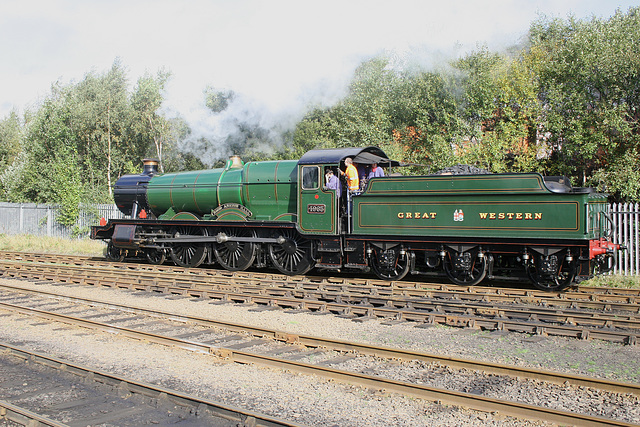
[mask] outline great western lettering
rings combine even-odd
[[[480,212],[479,216],[481,220],[542,220],[542,213],[538,212]]]

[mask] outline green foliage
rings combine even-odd
[[[21,151],[22,133],[23,133],[22,124],[18,115],[14,110],[4,119],[0,120],[0,166],[3,169],[12,164],[19,155]]]
[[[1,195],[4,200],[15,202],[53,203],[61,206],[61,213],[57,219],[59,223],[72,226],[77,219],[80,201],[107,203],[112,202],[109,189],[120,175],[140,172],[142,157],[150,153],[162,153],[164,140],[179,135],[174,126],[179,128],[182,124],[169,121],[158,114],[163,98],[161,93],[170,75],[162,70],[155,76],[146,75],[139,80],[133,94],[129,95],[127,74],[117,59],[111,68],[104,73],[90,72],[79,82],[65,85],[55,84],[38,109],[26,115],[22,123],[14,112],[0,122],[0,163],[3,167],[0,176]],[[194,163],[191,159],[182,166],[191,167]]]
[[[66,147],[57,152],[50,167],[51,167],[52,190],[56,201],[60,208],[56,221],[61,224],[68,226],[73,226],[77,220],[80,209],[80,205],[83,185],[81,177],[81,171],[78,165],[78,157],[73,148]]]
[[[588,183],[604,192],[618,195],[619,199],[636,201],[640,200],[640,163],[637,157],[625,156],[616,159],[606,168],[601,168],[595,172]]]
[[[322,110],[317,109],[306,115],[298,125],[293,137],[294,147],[290,152],[294,156],[302,154],[312,148],[321,148],[376,145],[404,160],[432,167],[448,165],[452,157],[450,143],[458,129],[455,101],[447,89],[447,83],[439,74],[401,72],[393,67],[388,59],[380,57],[364,63],[357,69],[346,98],[332,108]]]
[[[228,90],[218,90],[208,85],[204,92],[205,96],[205,104],[208,109],[215,113],[219,113],[225,110],[228,106],[230,101],[232,101],[235,96],[235,92]]]
[[[618,173],[630,171],[628,167],[619,167],[619,159],[626,157],[638,160],[640,92],[640,8],[632,8],[626,13],[619,11],[607,21],[598,18],[582,21],[571,18],[567,20],[541,18],[532,25],[530,35],[532,54],[541,57],[534,65],[539,81],[539,95],[544,107],[545,114],[540,122],[548,134],[553,154],[553,169],[563,173],[571,173],[573,168],[578,168],[576,179],[585,182],[595,170],[604,170],[610,176],[617,176],[614,180],[621,183],[624,178]],[[618,186],[618,196],[623,198],[635,193],[633,189],[626,190]]]
[[[592,18],[587,20],[538,18],[531,25],[526,45],[515,47],[506,52],[494,52],[483,46],[450,63],[429,71],[411,68],[385,56],[368,59],[356,69],[345,97],[331,108],[312,108],[291,130],[286,126],[265,127],[228,114],[233,103],[234,111],[244,102],[240,94],[210,86],[203,89],[203,104],[238,132],[221,143],[248,161],[272,158],[298,158],[312,148],[379,145],[390,157],[415,164],[406,173],[429,173],[460,162],[499,172],[539,172],[550,175],[565,174],[576,184],[591,184],[610,192],[619,200],[640,200],[640,6],[606,19]],[[140,172],[140,158],[151,157],[159,159],[161,170],[172,171],[203,169],[207,167],[196,153],[204,153],[217,142],[192,136],[188,124],[180,118],[168,118],[162,114],[163,92],[172,74],[164,70],[138,78],[132,91],[124,68],[117,59],[108,71],[87,73],[79,83],[55,84],[40,105],[20,118],[14,111],[0,121],[0,199],[15,202],[59,203],[66,207],[60,220],[72,224],[78,201],[111,202],[110,188],[120,175]],[[189,138],[193,145],[188,153],[183,151],[181,142]]]
[[[166,151],[171,151],[175,141],[172,137],[172,122],[159,113],[163,100],[162,93],[171,75],[162,69],[155,77],[147,74],[139,79],[131,97],[131,105],[132,115],[129,127],[129,138],[131,146],[128,156],[130,161],[134,155],[138,158],[148,156],[157,159],[160,163],[160,172],[164,171],[164,160]],[[131,166],[138,167],[136,164]]]
[[[496,172],[524,172],[535,171],[551,175],[568,175],[575,184],[597,184],[602,180],[617,199],[638,200],[640,169],[640,30],[640,8],[632,8],[625,12],[619,11],[608,20],[593,18],[589,20],[539,18],[531,24],[527,45],[504,53],[491,52],[484,46],[451,63],[449,68],[432,71],[407,72],[382,56],[363,63],[354,75],[348,95],[334,107],[309,113],[297,126],[292,145],[285,153],[295,158],[311,148],[377,145],[396,158],[425,165],[414,170],[428,172],[457,163],[467,163]]]

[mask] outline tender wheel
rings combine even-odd
[[[122,262],[125,257],[125,250],[121,249],[122,248],[115,247],[110,240],[105,251],[105,256],[107,260],[114,262]]]
[[[409,254],[407,253],[401,253],[400,247],[397,247],[385,250],[373,247],[373,249],[370,260],[370,265],[376,276],[383,280],[388,280],[392,281],[401,280],[406,276],[410,269]]]
[[[151,249],[144,252],[147,260],[150,264],[159,265],[163,264],[165,262],[166,258],[166,254],[164,250],[161,250]]]
[[[525,265],[525,269],[528,276],[536,288],[545,291],[559,291],[564,289],[572,283],[575,277],[577,263],[571,256],[566,256],[566,252],[546,256],[536,253],[532,255]]]
[[[282,230],[280,236],[284,239],[284,243],[273,243],[269,245],[269,252],[270,258],[274,266],[281,272],[288,275],[297,275],[304,274],[310,270],[315,264],[312,254],[312,242],[302,237],[294,230]]]
[[[176,265],[183,267],[196,267],[203,263],[206,257],[208,248],[205,244],[189,242],[183,243],[175,243],[172,245],[170,254],[173,261]],[[204,228],[194,228],[186,226],[173,227],[170,234],[175,237],[193,235],[202,236],[207,234]]]
[[[228,241],[223,243],[217,243],[213,249],[216,260],[221,266],[227,270],[234,271],[241,271],[246,269],[252,265],[256,255],[256,244],[252,242]],[[224,229],[219,231],[229,237],[255,237],[255,233],[252,230],[242,229],[237,230],[233,229]]]
[[[481,282],[485,277],[487,273],[487,260],[485,255],[478,251],[473,252],[469,251],[460,253],[455,251],[447,251],[443,261],[445,272],[447,276],[454,284],[462,286],[474,286]]]

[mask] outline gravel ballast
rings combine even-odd
[[[352,425],[365,426],[410,425],[536,425],[540,423],[499,417],[494,415],[341,384],[322,379],[257,367],[224,362],[213,357],[160,346],[140,343],[117,336],[69,327],[54,323],[32,326],[35,322],[11,316],[0,322],[0,340],[79,363],[230,404],[248,408],[308,425]],[[289,333],[319,336],[402,348],[430,353],[574,373],[635,383],[640,382],[640,351],[635,347],[604,342],[452,328],[436,326],[421,328],[410,322],[399,323],[376,320],[358,322],[330,315],[318,315],[275,310],[252,312],[252,306],[228,304],[211,304],[207,301],[195,302],[189,299],[168,300],[164,297],[137,295],[125,290],[84,286],[61,286],[6,279],[0,279],[4,283],[66,295],[174,312],[182,314],[281,330]],[[445,387],[442,379],[431,379],[440,387]]]

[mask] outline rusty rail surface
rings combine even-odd
[[[631,425],[620,421],[579,414],[521,403],[435,388],[356,373],[233,349],[213,346],[204,342],[201,343],[180,338],[127,328],[105,323],[2,302],[0,308],[18,313],[119,334],[131,338],[168,345],[199,352],[212,354],[242,363],[254,363],[281,369],[316,375],[363,386],[386,390],[414,396],[429,400],[449,403],[484,411],[497,411],[503,414],[520,417],[587,426],[596,425]],[[640,394],[640,386],[581,377],[570,379],[570,375],[560,374],[554,382],[571,381],[577,384],[606,388],[624,393]],[[383,348],[388,357],[395,357],[402,353],[407,357],[414,359],[419,357],[419,353]],[[516,368],[539,379],[542,374],[550,376],[557,375],[553,373],[544,373],[518,368],[501,366],[501,370],[510,370],[513,376]],[[170,314],[171,319],[184,322],[196,320],[187,316]],[[280,334],[281,339],[303,342],[301,337],[293,338]],[[378,351],[374,346],[361,346],[364,351]],[[486,369],[490,364],[478,364],[472,369]],[[475,362],[467,362],[466,368],[474,366]],[[110,308],[117,308],[116,304],[106,304]],[[71,297],[64,297],[64,301],[71,301]],[[133,307],[125,307],[128,313]],[[277,331],[272,331],[274,335],[278,336]],[[453,363],[462,361],[452,359]],[[161,313],[153,311],[157,316]]]
[[[14,425],[34,427],[43,427],[47,426],[52,427],[67,427],[67,425],[41,416],[33,412],[7,402],[0,400],[0,422],[4,421],[11,423],[8,425]]]
[[[371,356],[404,361],[418,360],[428,363],[436,362],[441,365],[462,369],[476,370],[497,375],[508,375],[516,377],[541,380],[558,384],[570,383],[574,385],[601,389],[619,393],[628,393],[640,396],[640,385],[632,384],[577,375],[521,367],[439,355],[422,352],[313,336],[289,333],[279,330],[174,313],[133,306],[76,297],[4,284],[0,284],[0,289],[26,294],[43,296],[57,300],[121,311],[125,313],[139,314],[156,318],[162,318],[207,327],[212,327],[239,333],[244,333],[256,337],[265,337],[285,343],[295,343],[307,347],[331,349],[337,351],[355,353]],[[233,350],[226,355],[233,358]]]
[[[242,278],[223,275],[203,278],[198,274],[173,273],[108,267],[90,267],[66,264],[62,265],[24,261],[0,261],[0,271],[7,277],[51,280],[88,285],[105,286],[185,295],[231,302],[253,303],[286,308],[336,313],[343,316],[366,317],[378,317],[441,324],[450,326],[521,332],[539,335],[554,335],[584,339],[593,338],[629,344],[636,344],[640,333],[640,301],[626,304],[627,309],[621,313],[616,311],[608,312],[606,303],[599,312],[572,308],[561,310],[539,306],[532,307],[515,303],[508,305],[495,305],[490,302],[463,301],[459,298],[448,300],[427,300],[422,297],[399,295],[372,295],[371,290],[363,296],[361,287],[357,287],[353,293],[349,286],[344,293],[313,285],[300,287],[300,281],[281,276],[276,280],[260,279],[258,286],[252,278],[247,285]]]
[[[640,288],[629,289],[618,288],[591,287],[575,285],[562,292],[548,292],[531,288],[482,286],[461,286],[448,283],[417,281],[385,281],[372,277],[366,278],[347,276],[285,276],[279,273],[241,271],[235,272],[212,268],[187,268],[166,264],[158,266],[149,264],[136,257],[120,263],[108,261],[103,258],[73,255],[0,251],[0,260],[21,260],[39,263],[54,263],[90,266],[108,266],[128,270],[138,270],[186,273],[191,276],[212,277],[233,277],[242,279],[271,280],[281,280],[340,286],[371,286],[383,288],[393,288],[398,291],[412,289],[425,291],[444,292],[444,295],[458,294],[462,297],[467,294],[486,296],[497,301],[522,297],[525,301],[529,300],[549,304],[559,300],[560,307],[575,302],[586,303],[590,302],[619,303],[638,301],[635,297],[640,297]]]
[[[0,343],[0,352],[38,363],[56,370],[74,374],[81,378],[102,384],[110,385],[113,389],[156,399],[165,399],[176,405],[197,410],[204,413],[208,412],[214,417],[241,423],[245,425],[272,427],[301,427],[300,424],[270,416],[190,395],[166,388],[134,380],[53,357],[5,343]],[[13,405],[0,401],[0,421],[4,415],[7,419],[14,420],[25,426],[43,426],[62,427],[66,424],[53,421]],[[11,419],[5,415],[11,413]],[[116,419],[117,414],[113,414]]]

